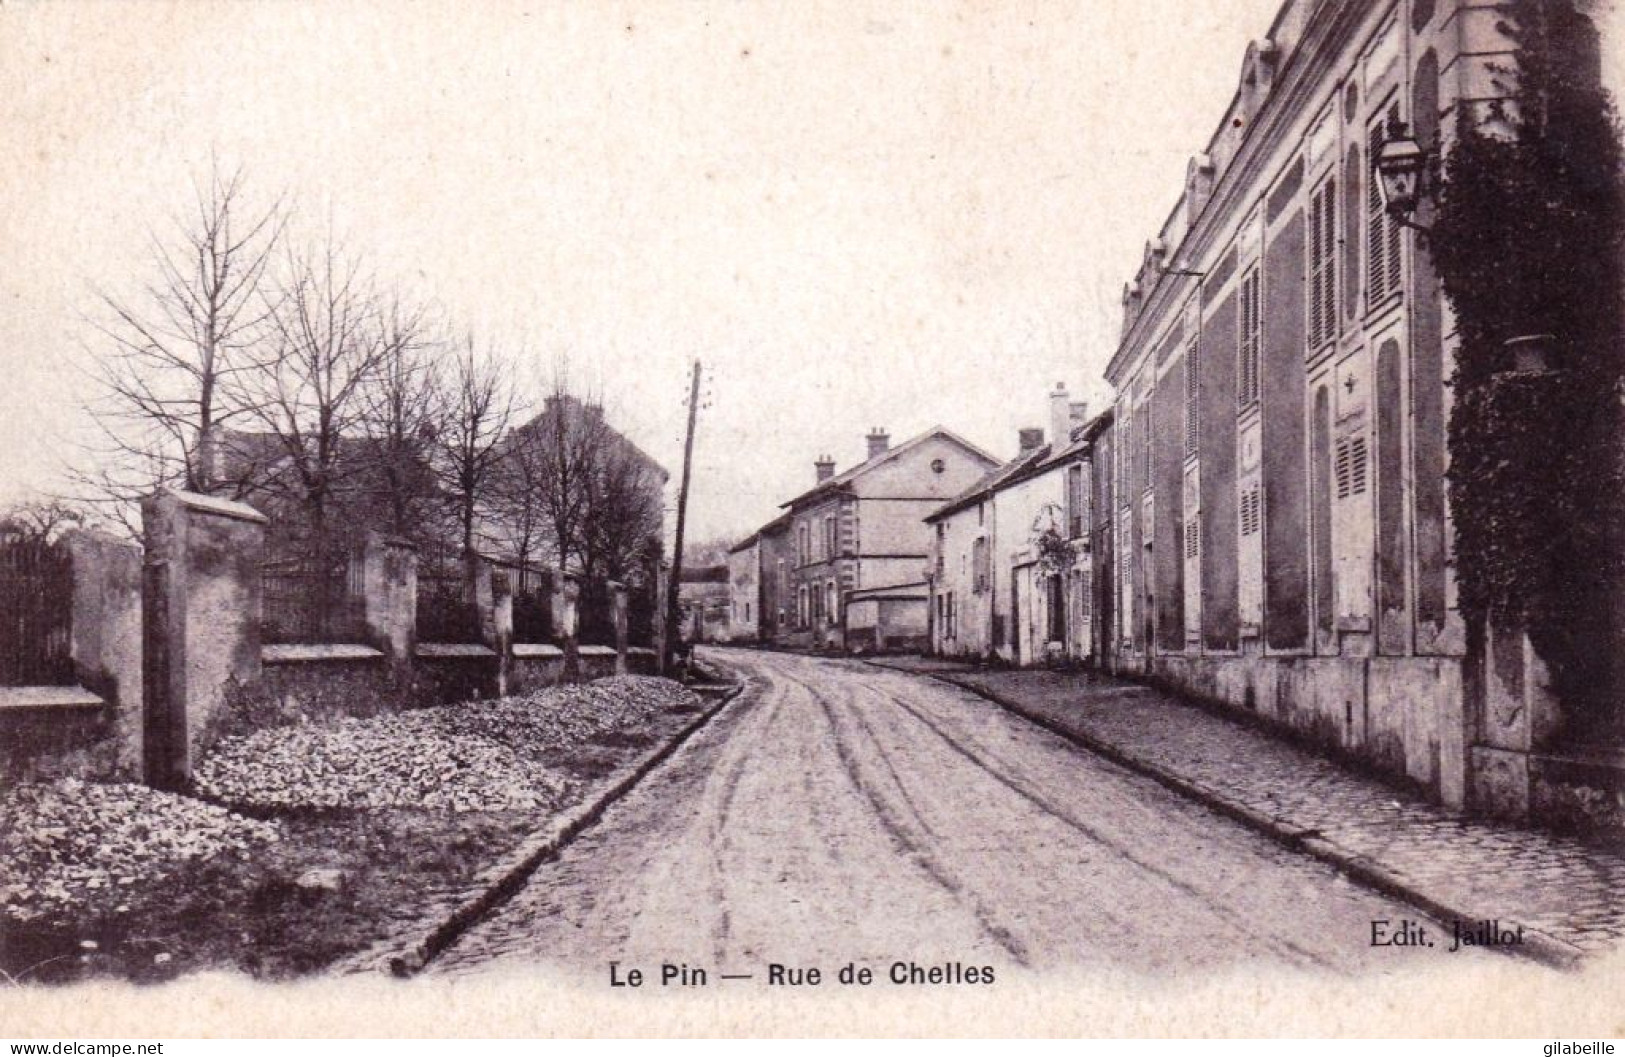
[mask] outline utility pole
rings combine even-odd
[[[673,558],[668,589],[666,593],[665,632],[661,668],[663,672],[669,672],[673,664],[673,656],[679,637],[680,594],[687,503],[690,485],[692,456],[700,394],[702,364],[697,359],[693,365],[681,477],[677,509]]]

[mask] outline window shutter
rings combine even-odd
[[[1259,399],[1259,360],[1261,333],[1260,294],[1260,274],[1255,266],[1243,279],[1241,287],[1238,379],[1238,409],[1245,409]]]
[[[1199,405],[1198,370],[1198,343],[1194,334],[1188,345],[1185,362],[1185,428],[1184,449],[1187,456],[1196,454],[1198,446]]]
[[[1401,272],[1401,226],[1387,213],[1382,198],[1379,178],[1375,167],[1385,135],[1385,123],[1399,119],[1399,110],[1396,103],[1372,124],[1368,136],[1370,165],[1366,246],[1367,252],[1367,306],[1373,310],[1400,292]]]
[[[1318,192],[1311,201],[1310,218],[1310,257],[1308,307],[1309,314],[1308,329],[1309,346],[1312,351],[1320,346],[1324,323],[1322,315],[1321,276],[1320,262],[1323,256],[1321,212],[1323,201]]]
[[[1370,129],[1369,142],[1369,154],[1372,170],[1368,178],[1367,209],[1367,304],[1370,309],[1380,304],[1387,298],[1388,268],[1386,259],[1388,243],[1387,229],[1391,222],[1384,208],[1378,175],[1375,166],[1384,138],[1382,121],[1378,120]]]
[[[1255,482],[1244,486],[1240,496],[1239,507],[1240,532],[1243,537],[1253,536],[1261,530],[1261,498],[1259,485]]]

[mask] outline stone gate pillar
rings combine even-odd
[[[199,494],[165,490],[142,503],[146,552],[144,568],[144,640],[145,770],[148,783],[173,789],[189,779],[209,724],[231,687],[252,681],[260,675],[261,570],[265,516],[245,505]]]
[[[490,636],[486,644],[497,654],[497,693],[499,697],[507,696],[512,654],[512,646],[514,635],[512,573],[506,569],[493,569],[490,574],[491,604]]]
[[[581,673],[578,637],[578,607],[580,592],[580,586],[575,576],[561,573],[552,580],[553,634],[564,654],[561,681],[578,681]]]
[[[625,675],[629,672],[628,657],[629,642],[628,631],[628,590],[624,583],[612,580],[609,585],[611,592],[616,655],[615,668],[615,675]]]
[[[368,532],[363,553],[364,616],[367,636],[371,645],[385,653],[393,667],[410,665],[416,638],[417,553],[414,543],[377,532]]]

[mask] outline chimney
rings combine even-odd
[[[815,461],[815,467],[817,483],[823,483],[835,475],[835,463],[831,456],[825,455]]]
[[[1042,446],[1044,442],[1044,431],[1039,428],[1022,428],[1018,433],[1020,454],[1026,454]]]
[[[1057,382],[1049,397],[1050,435],[1051,442],[1057,451],[1064,447],[1069,441],[1072,422],[1072,405],[1065,383]]]
[[[889,433],[879,427],[875,427],[867,436],[867,458],[872,459],[885,452],[889,449]]]

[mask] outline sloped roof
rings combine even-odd
[[[1049,454],[1049,445],[1040,445],[995,468],[967,489],[928,515],[924,520],[932,522],[962,510],[991,494],[1022,471],[1034,465]]]
[[[758,542],[765,536],[771,535],[789,526],[790,515],[786,513],[770,521],[730,548],[728,554],[735,554],[747,549]]]
[[[950,516],[1003,489],[1035,476],[1056,465],[1067,461],[1092,448],[1112,418],[1112,411],[1108,409],[1085,425],[1074,430],[1068,443],[1059,449],[1052,444],[1044,444],[1018,456],[986,475],[964,492],[948,501],[924,519],[928,523]]]
[[[982,449],[952,431],[939,425],[930,428],[909,440],[888,449],[819,484],[781,505],[786,508],[791,508],[828,493],[844,488],[859,477],[905,454],[933,438],[942,437],[992,466],[998,465],[998,460]]]

